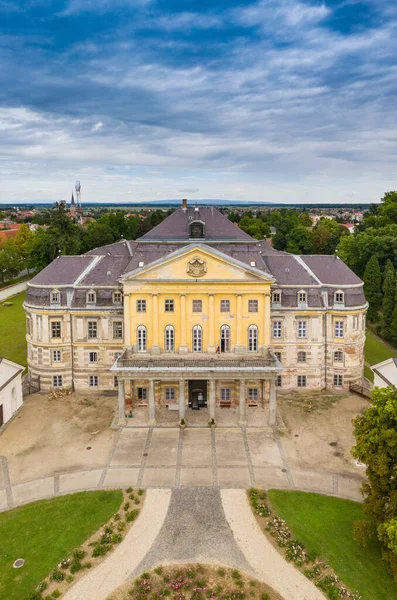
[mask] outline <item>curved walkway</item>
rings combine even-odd
[[[165,564],[201,563],[223,565],[241,570],[265,582],[282,595],[285,600],[324,600],[323,594],[306,578],[277,552],[261,531],[249,505],[246,493],[242,490],[219,490],[212,488],[192,488],[168,490],[149,490],[140,516],[124,540],[110,556],[94,570],[73,586],[65,596],[64,600],[105,600],[116,589],[143,572]]]

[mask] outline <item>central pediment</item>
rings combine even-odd
[[[203,280],[208,281],[264,281],[273,282],[274,278],[269,274],[235,259],[209,246],[201,245],[190,245],[171,253],[164,257],[125,274],[120,280],[125,283],[134,280],[181,281]]]

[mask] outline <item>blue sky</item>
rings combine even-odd
[[[397,3],[393,0],[350,0],[319,2],[302,0],[214,1],[169,0],[0,0],[0,202],[52,200],[70,197],[75,180],[81,179],[83,201],[124,202],[169,198],[223,198],[254,201],[317,202],[377,201],[386,190],[397,189]]]

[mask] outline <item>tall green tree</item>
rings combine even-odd
[[[378,259],[373,255],[368,262],[364,272],[364,292],[369,305],[367,316],[369,320],[375,322],[378,314],[382,299],[381,287],[382,281],[381,271]]]
[[[355,537],[365,543],[367,539],[377,537],[381,544],[383,556],[397,581],[397,390],[391,387],[386,388],[376,388],[372,393],[372,404],[362,415],[358,415],[353,421],[356,444],[352,450],[353,456],[367,466],[366,470],[367,480],[361,485],[364,496],[363,508],[364,520],[356,524]]]
[[[393,314],[395,306],[395,296],[396,292],[395,289],[396,285],[395,278],[395,271],[391,260],[389,259],[386,264],[385,271],[384,269],[383,283],[382,320],[382,334],[386,337],[390,337],[390,330],[393,318]]]

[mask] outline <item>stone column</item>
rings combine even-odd
[[[160,349],[158,331],[159,327],[158,306],[158,294],[152,294],[152,343],[151,352],[154,354],[160,354]]]
[[[210,419],[214,419],[215,422],[215,408],[216,404],[215,391],[215,380],[210,378],[209,383],[209,405]]]
[[[118,421],[119,425],[126,425],[125,408],[125,384],[124,380],[119,379],[118,382]]]
[[[273,426],[274,425],[276,424],[276,419],[277,403],[276,392],[275,379],[270,379],[269,382],[269,425]]]
[[[264,295],[264,346],[267,347],[270,345],[271,329],[271,319],[270,306],[271,308],[270,299],[270,292],[265,294]]]
[[[236,323],[236,344],[235,349],[236,353],[240,353],[244,352],[243,332],[242,315],[242,294],[237,294],[237,300]]]
[[[241,379],[240,382],[239,406],[239,419],[238,424],[241,425],[246,425],[246,390],[245,379]]]
[[[148,425],[150,426],[154,426],[156,425],[155,414],[155,404],[154,385],[154,381],[153,379],[149,379],[149,396],[148,400],[149,410],[149,416]]]
[[[180,378],[179,383],[179,417],[180,421],[185,419],[186,402],[185,399],[185,380]]]
[[[215,344],[215,325],[214,302],[214,294],[209,294],[209,325],[208,323],[209,330],[208,349],[208,353],[215,353],[216,349]]]
[[[186,316],[186,294],[180,294],[181,301],[180,312],[180,344],[179,353],[187,353],[188,349],[186,337],[186,325],[187,321]]]

